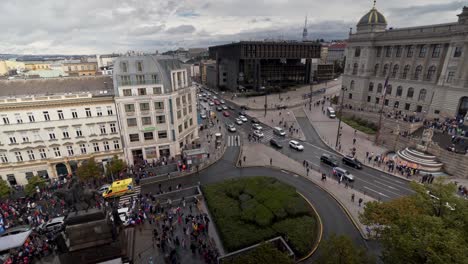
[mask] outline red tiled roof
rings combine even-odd
[[[339,49],[343,49],[347,47],[347,43],[333,43],[335,44],[331,44],[329,47],[329,49],[333,49],[334,48]]]

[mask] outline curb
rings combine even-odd
[[[295,262],[301,262],[309,258],[315,253],[319,246],[322,239],[323,233],[323,224],[320,216],[317,211],[313,205],[303,194],[296,190],[297,193],[309,204],[316,215],[318,220],[318,223],[319,231],[315,240],[315,244],[312,249],[307,255],[300,259]]]

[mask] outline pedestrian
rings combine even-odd
[[[351,196],[351,201],[354,202],[355,198],[355,194],[353,193]]]
[[[270,166],[272,166],[272,158],[270,158]]]
[[[366,159],[369,157],[369,153],[370,152],[366,151]]]
[[[353,138],[353,144],[354,146],[356,142],[356,138]]]
[[[245,163],[246,160],[246,156],[243,156],[243,160]]]
[[[359,198],[358,203],[358,204],[360,208],[363,201],[363,199],[361,198]]]
[[[309,176],[309,173],[310,169],[308,168],[306,169],[307,173],[307,176]]]

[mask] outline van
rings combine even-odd
[[[123,180],[115,181],[113,182],[109,189],[102,194],[104,198],[110,198],[117,197],[134,192],[134,182],[132,178],[128,178]]]
[[[332,118],[332,119],[336,117],[336,115],[335,110],[331,107],[327,107],[327,113],[328,117]]]
[[[280,136],[286,136],[286,134],[284,130],[282,128],[278,127],[274,127],[273,129],[273,133]]]

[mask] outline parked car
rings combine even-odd
[[[259,138],[263,138],[264,136],[264,135],[261,131],[257,130],[254,130],[253,133],[253,135]]]
[[[330,155],[328,154],[322,154],[320,158],[320,161],[324,163],[325,164],[329,165],[333,167],[337,167],[338,165],[338,161]]]
[[[286,136],[286,133],[282,128],[278,127],[274,127],[273,129],[273,133],[279,136]]]
[[[42,232],[44,232],[59,231],[57,232],[63,231],[64,227],[64,218],[66,217],[58,217],[54,218],[49,220],[49,221],[42,224],[38,227],[38,230]]]
[[[289,145],[290,147],[299,151],[303,151],[304,149],[303,145],[301,145],[298,141],[292,140],[290,142],[289,140]]]
[[[256,118],[252,118],[251,121],[252,123],[256,124],[260,123],[258,119]]]
[[[236,124],[241,125],[243,124],[243,121],[238,118],[235,119]]]
[[[242,116],[245,116],[246,114],[246,112],[244,111],[239,111],[239,113],[238,114]]]
[[[234,124],[230,123],[225,126],[227,126],[227,130],[230,132],[236,132],[236,126],[235,128]]]
[[[242,122],[248,122],[248,120],[245,116],[241,115],[238,117]]]
[[[254,123],[253,125],[252,123],[252,128],[255,130],[262,130],[263,129],[258,123]]]
[[[276,148],[281,149],[283,146],[275,139],[271,139],[270,141],[270,145],[271,145]]]
[[[224,111],[223,114],[225,117],[229,117],[230,115],[230,113],[228,111]]]
[[[354,181],[354,176],[346,170],[342,168],[338,167],[334,167],[333,170],[333,175],[337,177],[343,177],[343,179],[350,181]]]
[[[357,169],[362,169],[362,163],[357,160],[356,158],[350,156],[346,156],[342,158],[342,159],[343,164],[353,167]]]
[[[105,184],[103,185],[98,189],[98,193],[102,195],[102,193],[103,193],[109,189],[111,185],[109,184]]]

